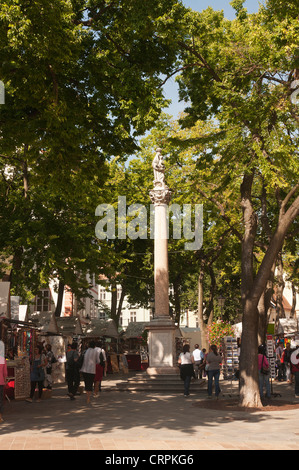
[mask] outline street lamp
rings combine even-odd
[[[222,321],[223,309],[225,303],[225,299],[221,294],[218,298],[218,303],[220,307],[221,313],[221,319]]]

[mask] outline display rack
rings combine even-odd
[[[268,360],[270,368],[270,381],[271,393],[274,397],[281,396],[281,394],[273,392],[273,380],[275,379],[276,373],[276,362],[275,347],[274,349],[275,344],[274,339],[272,335],[267,335],[266,348],[266,356]]]
[[[227,336],[222,339],[221,347],[221,351],[223,359],[222,366],[222,372],[224,380],[235,379],[236,377],[236,373],[239,369],[239,363],[238,348],[237,339],[231,336]]]

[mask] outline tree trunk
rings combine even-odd
[[[271,274],[271,270],[283,245],[288,229],[299,213],[299,198],[298,196],[286,211],[286,206],[290,199],[295,193],[298,187],[292,189],[286,197],[281,206],[278,223],[265,254],[256,276],[253,281],[253,241],[256,229],[256,220],[254,216],[250,198],[252,179],[250,182],[250,175],[245,175],[241,187],[242,203],[244,223],[244,236],[242,246],[242,290],[243,314],[240,365],[240,400],[242,405],[250,407],[261,406],[258,385],[258,362],[257,357],[258,337],[257,333],[258,329],[258,303],[265,289]]]
[[[111,283],[111,314],[110,312],[111,317],[115,322],[118,328],[117,308],[117,287],[115,282],[113,280]]]
[[[117,320],[116,325],[118,329],[119,324],[119,320],[121,315],[122,307],[123,303],[126,293],[124,286],[122,286],[121,294],[118,305],[117,310]]]
[[[59,281],[57,303],[55,311],[55,317],[60,317],[61,315],[63,298],[64,294],[64,290],[65,286],[63,282],[61,281]]]
[[[292,291],[292,306],[291,310],[290,315],[291,318],[295,318],[296,306],[296,298],[297,294],[296,287],[295,288],[293,281],[291,285]]]
[[[283,266],[282,255],[283,254],[279,253],[277,261],[277,279],[276,300],[276,321],[278,322],[280,318],[285,318],[285,311],[283,305],[283,293],[285,285],[283,277]]]
[[[267,283],[265,290],[260,298],[258,305],[259,318],[258,335],[258,344],[265,344],[267,331],[268,319],[268,312],[270,308],[270,305],[273,293],[273,287],[274,277],[275,265],[274,263],[271,273],[270,278]]]
[[[207,333],[207,326],[205,322],[204,323],[203,312],[203,300],[204,302],[203,293],[203,287],[204,271],[202,267],[201,269],[198,278],[198,323],[201,333],[201,348],[208,348]]]
[[[254,274],[253,261],[253,255],[254,245],[257,227],[257,218],[252,205],[251,198],[251,192],[254,175],[254,171],[250,174],[245,174],[243,180],[241,187],[241,204],[243,212],[244,232],[242,243],[242,268],[241,291],[243,311],[240,362],[240,398],[243,406],[250,407],[258,407],[262,406],[260,398],[258,382],[258,363],[257,359],[258,343],[258,324],[259,316],[257,307],[261,294],[255,303],[252,298],[253,278]]]

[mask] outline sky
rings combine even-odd
[[[182,0],[184,5],[191,8],[196,11],[202,11],[210,6],[215,10],[223,10],[226,18],[231,20],[235,18],[235,13],[234,9],[230,5],[230,0]],[[164,111],[171,115],[175,118],[177,118],[178,114],[183,111],[184,107],[184,103],[180,103],[178,99],[178,88],[174,78],[170,78],[167,82],[164,87],[166,97],[172,100],[172,104]],[[259,4],[265,3],[261,0],[246,0],[243,7],[247,8],[248,13],[256,13],[259,8]]]

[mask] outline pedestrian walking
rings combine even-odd
[[[285,371],[284,364],[282,361],[282,357],[284,349],[284,341],[282,340],[280,340],[276,348],[276,360],[277,372],[277,376],[276,380],[281,381],[283,381],[285,378],[284,373],[285,375]]]
[[[104,373],[106,362],[106,354],[100,342],[96,342],[96,346],[95,348],[98,353],[99,357],[99,362],[96,366],[96,370],[94,388],[94,397],[97,397],[99,393],[101,390],[101,384]]]
[[[258,349],[258,369],[259,385],[260,397],[262,400],[263,396],[263,392],[264,386],[266,389],[266,396],[267,398],[271,398],[270,382],[270,367],[265,352],[265,347],[264,345],[260,345]]]
[[[210,352],[207,354],[206,359],[208,379],[208,397],[212,399],[212,394],[213,378],[215,382],[215,395],[217,400],[220,392],[219,382],[220,374],[220,365],[222,361],[222,357],[219,353],[216,345],[210,345]]]
[[[202,373],[202,377],[206,378],[207,377],[206,364],[206,358],[208,353],[207,353],[205,348],[202,349],[203,361],[201,367]]]
[[[291,364],[290,360],[292,352],[291,347],[291,343],[289,342],[288,341],[282,355],[282,361],[284,365],[285,369],[286,379],[288,383],[291,383]]]
[[[298,398],[299,398],[299,347],[292,352],[290,362],[291,360],[291,373],[294,375],[295,379],[295,397]]]
[[[202,371],[201,366],[203,362],[203,359],[202,352],[199,348],[199,345],[195,343],[194,348],[192,354],[194,361],[194,368],[195,378],[197,379],[202,378]]]
[[[94,381],[96,372],[96,365],[100,362],[99,358],[99,354],[95,348],[95,342],[91,341],[88,348],[84,354],[83,364],[80,370],[82,372],[85,385],[86,397],[86,403],[90,405],[90,400],[93,388]]]
[[[52,350],[52,346],[48,343],[45,347],[45,353],[47,361],[45,382],[46,380],[47,384],[47,389],[52,389],[53,383],[52,373],[53,369],[53,364],[57,362],[57,361]]]
[[[66,353],[66,378],[68,389],[68,394],[71,400],[74,400],[80,383],[80,375],[79,368],[78,364],[79,354],[77,350],[77,343],[73,342],[70,347]]]
[[[184,382],[184,396],[186,397],[190,395],[189,390],[192,376],[193,377],[195,377],[194,368],[193,363],[194,365],[194,359],[192,355],[190,353],[190,347],[187,343],[183,347],[183,351],[180,355],[178,361],[180,365],[180,376],[181,378]]]
[[[35,352],[31,367],[30,377],[31,385],[30,397],[25,400],[32,403],[34,395],[36,386],[38,386],[38,397],[37,402],[41,401],[42,394],[45,377],[44,369],[47,365],[47,360],[45,354],[43,354],[43,347],[38,345],[35,349]]]
[[[5,357],[5,355],[4,344],[2,340],[0,340],[0,423],[4,422],[3,418],[4,400],[4,389],[6,384],[6,380],[8,375],[6,362]]]

